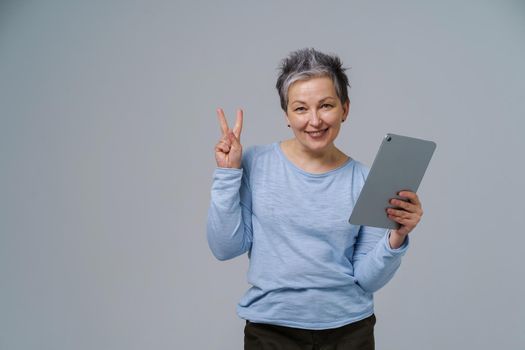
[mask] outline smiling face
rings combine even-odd
[[[303,150],[310,153],[321,153],[331,150],[334,145],[333,143],[339,132],[342,120],[347,118],[349,107],[349,102],[342,104],[338,96],[332,80],[328,77],[316,77],[308,80],[301,80],[296,82],[291,85],[288,91],[287,120],[295,135],[295,137]]]

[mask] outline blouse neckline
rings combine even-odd
[[[352,163],[354,160],[350,157],[341,165],[337,167],[326,172],[320,173],[311,173],[304,170],[295,165],[292,161],[290,161],[284,153],[280,145],[281,141],[274,143],[274,147],[277,152],[282,160],[290,167],[294,170],[305,175],[309,177],[325,177],[341,171]]]

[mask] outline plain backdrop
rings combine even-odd
[[[525,347],[525,284],[523,280],[525,144],[525,1],[464,1],[210,1],[137,0],[133,1],[1,0],[0,9],[0,349],[77,349],[242,349],[244,323],[235,315],[235,306],[246,289],[247,256],[224,262],[215,261],[204,237],[214,159],[213,148],[220,135],[215,110],[221,105],[232,122],[236,107],[245,108],[244,147],[291,138],[274,88],[279,61],[293,50],[309,46],[341,56],[352,82],[350,115],[336,143],[347,154],[370,165],[385,132],[431,139],[439,145],[419,191],[425,211],[424,219],[412,235],[411,247],[394,279],[376,295],[377,349],[521,349]]]

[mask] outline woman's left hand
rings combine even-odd
[[[407,199],[408,201],[397,199],[391,199],[390,204],[398,208],[391,208],[387,208],[387,214],[390,219],[400,224],[401,225],[399,229],[391,231],[390,244],[394,249],[399,247],[404,241],[407,235],[414,229],[421,219],[423,212],[420,200],[416,193],[409,191],[400,191],[399,196]]]

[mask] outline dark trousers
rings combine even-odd
[[[375,347],[373,330],[376,320],[374,315],[362,320],[335,329],[315,330],[311,330],[279,326],[267,324],[247,322],[245,327],[244,350],[374,350]]]

